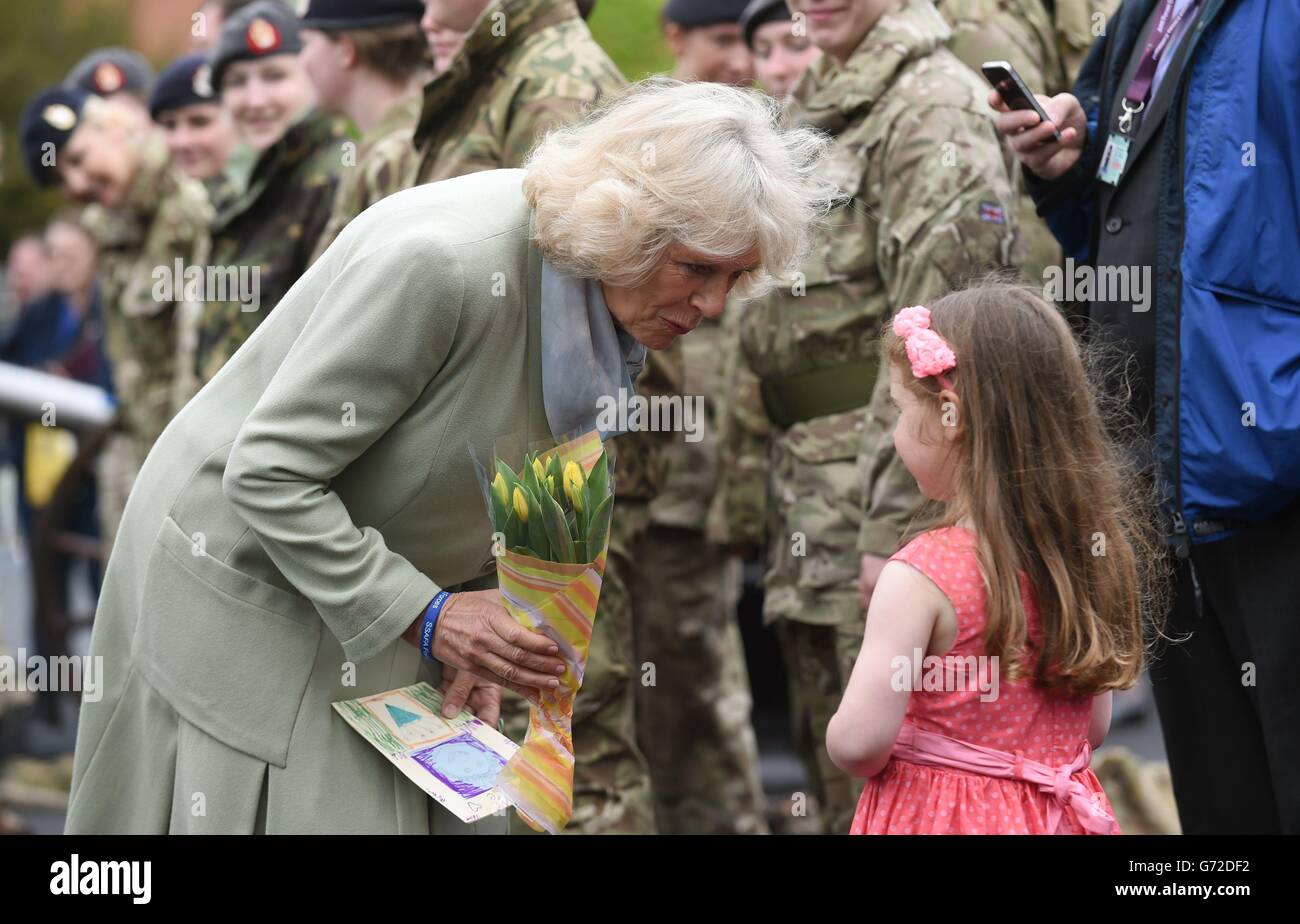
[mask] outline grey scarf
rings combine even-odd
[[[599,281],[564,275],[543,259],[542,264],[540,316],[544,407],[552,435],[561,441],[597,428],[600,403],[616,401],[621,387],[629,396],[645,362],[646,349],[616,324],[606,304]],[[600,430],[604,440],[623,431]]]

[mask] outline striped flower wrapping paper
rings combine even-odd
[[[595,560],[586,564],[554,563],[508,550],[497,558],[498,581],[505,607],[522,626],[539,631],[555,642],[569,668],[554,691],[543,692],[539,702],[530,705],[530,719],[526,740],[498,777],[497,785],[509,796],[521,818],[536,830],[559,834],[572,816],[574,756],[572,733],[573,702],[582,682],[600,593],[608,546],[607,538]],[[602,444],[595,432],[555,448],[562,464],[575,460],[589,473],[601,454]]]

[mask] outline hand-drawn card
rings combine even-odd
[[[423,682],[363,698],[332,703],[348,724],[374,746],[419,787],[467,824],[511,806],[509,798],[494,786],[497,775],[519,747],[466,710],[450,720],[441,716],[443,693]]]

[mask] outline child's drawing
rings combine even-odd
[[[505,764],[505,760],[469,734],[462,734],[419,751],[412,752],[410,756],[464,799],[474,797],[493,788],[498,774]]]
[[[439,716],[431,715],[416,701],[401,691],[396,691],[364,701],[368,709],[384,726],[391,733],[408,746],[426,745],[445,738],[454,733],[454,729]]]
[[[519,748],[507,738],[463,708],[455,718],[442,718],[443,694],[423,681],[409,686],[361,698],[333,703],[337,713],[420,789],[464,822],[475,822],[510,806],[509,799],[496,784],[498,774]]]

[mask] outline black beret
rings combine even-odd
[[[286,54],[297,54],[302,48],[298,19],[288,7],[276,0],[260,0],[242,9],[225,21],[211,59],[212,72],[211,77],[213,87],[219,93],[225,70],[234,62]]]
[[[61,86],[48,88],[38,93],[27,104],[19,121],[19,137],[26,165],[35,182],[42,187],[53,186],[57,178],[54,164],[46,162],[47,145],[52,145],[55,156],[71,137],[80,123],[83,109],[90,94],[78,87]]]
[[[65,80],[65,85],[77,87],[87,92],[102,96],[108,96],[121,91],[133,92],[143,96],[147,94],[153,78],[152,68],[147,60],[137,52],[122,47],[107,47],[90,53],[75,65]]]
[[[727,23],[734,24],[738,23],[748,0],[669,0],[664,9],[663,19],[686,28],[706,26]]]
[[[754,36],[758,28],[770,22],[792,20],[792,15],[786,4],[785,0],[751,0],[743,12],[740,21],[745,43],[752,49],[754,40]]]
[[[156,120],[160,114],[198,103],[219,102],[211,81],[211,67],[205,54],[195,53],[179,58],[169,64],[158,76],[148,102],[150,116]]]
[[[419,0],[297,0],[297,8],[301,27],[323,30],[363,29],[403,23],[418,23],[424,12],[424,3]]]

